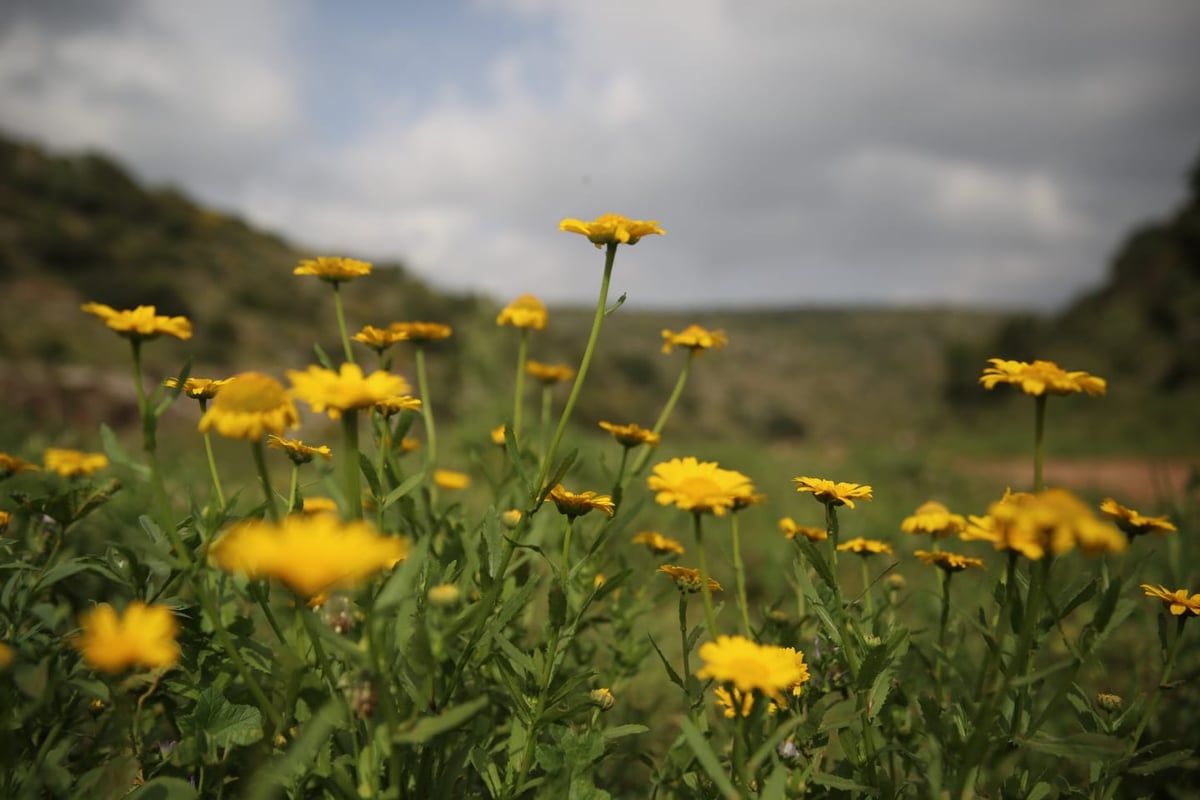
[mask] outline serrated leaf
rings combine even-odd
[[[191,728],[192,734],[205,742],[204,749],[213,756],[217,748],[226,748],[254,743],[264,736],[261,712],[254,706],[232,703],[225,698],[217,688],[210,686],[203,691],[191,713],[186,718],[186,726]]]
[[[602,737],[607,740],[611,740],[644,733],[649,732],[649,727],[639,724],[625,724],[607,728],[601,731]]]
[[[1045,736],[1016,739],[1018,744],[1029,749],[1058,757],[1077,758],[1093,761],[1101,761],[1118,756],[1124,751],[1124,744],[1122,740],[1108,735],[1085,733],[1059,738]]]

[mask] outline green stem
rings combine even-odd
[[[748,604],[745,585],[745,571],[741,553],[740,544],[739,515],[734,511],[731,521],[733,554],[738,602],[740,612],[743,636],[749,639],[751,630],[748,611]]]
[[[939,569],[939,579],[941,586],[941,598],[942,604],[939,624],[938,645],[938,660],[935,666],[935,685],[939,703],[942,702],[942,680],[943,662],[946,657],[944,649],[950,609],[950,585],[952,573]]]
[[[251,581],[248,587],[251,596],[261,608],[269,626],[279,641],[286,646],[290,647],[289,643],[269,605],[269,595],[257,581]]]
[[[334,291],[335,309],[339,333],[343,347],[346,362],[352,364],[356,363],[352,351],[349,338],[347,332],[342,298],[340,288],[340,283],[335,281],[331,283]]]
[[[432,470],[436,462],[437,448],[436,431],[426,369],[424,349],[419,343],[416,347],[416,366],[418,381],[418,388],[422,402],[422,412],[426,433],[427,440],[425,452],[425,460],[428,475],[432,475]]]
[[[701,513],[693,513],[694,533],[697,545],[702,596],[704,606],[706,623],[711,641],[715,641],[718,635],[712,599],[712,593],[709,583],[709,575],[702,535]]]
[[[295,463],[292,464],[291,476],[287,506],[287,513],[292,513],[301,510],[297,508],[297,504],[299,489],[299,465]]]
[[[261,439],[251,442],[252,451],[266,502],[267,511],[272,522],[279,523],[280,517],[274,492],[270,480]]]
[[[141,340],[135,336],[130,338],[132,357],[133,376],[143,437],[143,448],[148,458],[159,525],[165,529],[174,525],[169,502],[157,457],[155,432],[156,422],[153,416],[153,410],[149,408],[142,377],[141,358]]]
[[[1053,557],[1047,554],[1030,572],[1030,581],[1025,603],[1024,613],[1015,653],[1016,661],[1016,669],[1010,674],[1015,678],[1026,678],[1033,666],[1032,652],[1035,626],[1040,616],[1046,587],[1050,585],[1049,578]],[[1031,684],[1025,683],[1019,690],[1015,698],[1010,733],[1015,738],[1020,732],[1020,725],[1025,707],[1030,701]]]
[[[873,596],[871,592],[871,588],[869,564],[869,556],[864,555],[860,557],[861,565],[863,592],[865,596],[867,615],[868,619],[874,618],[874,609]]]
[[[1034,455],[1034,492],[1040,492],[1044,489],[1043,470],[1043,463],[1044,455],[1043,451],[1044,431],[1047,397],[1046,393],[1035,397],[1035,432]]]
[[[205,449],[207,462],[216,497],[221,510],[224,511],[226,505],[223,490],[215,460],[212,446],[210,433],[206,430],[202,435]],[[207,401],[201,398],[199,401],[201,416],[205,413],[207,405]]]
[[[661,434],[677,403],[687,382],[696,351],[689,349],[688,353],[675,385],[652,430],[656,434]],[[640,454],[629,474],[630,479],[636,478],[645,467],[651,455],[651,448],[647,447]]]
[[[568,575],[570,568],[570,554],[575,517],[571,516],[566,517],[567,522],[562,545],[562,556],[560,580],[564,597],[567,595],[568,579]]]
[[[681,639],[681,647],[683,667],[682,678],[682,689],[684,701],[684,713],[690,717],[692,713],[692,699],[688,687],[688,682],[691,676],[690,667],[690,656],[688,642],[687,607],[687,593],[679,591],[678,615]]]
[[[343,459],[342,464],[347,510],[351,519],[362,520],[362,502],[359,475],[359,463],[357,410],[348,410],[342,415],[343,439]]]
[[[544,459],[550,431],[550,418],[552,403],[552,387],[549,383],[542,386],[541,398],[540,421],[539,431],[540,439],[540,447],[539,458]]]
[[[572,388],[562,412],[546,456],[543,461],[533,488],[536,496],[540,496],[574,408],[580,394],[595,351],[601,326],[605,315],[609,285],[617,248],[617,243],[608,243],[606,250],[604,269],[599,295],[590,333],[581,362],[573,383]]]
[[[514,439],[519,449],[523,407],[525,369],[530,328],[521,328],[517,359],[512,417],[512,427]]]

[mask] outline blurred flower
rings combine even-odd
[[[702,590],[700,570],[672,565],[663,565],[657,570],[667,575],[675,582],[678,589],[684,593],[695,593]],[[716,580],[708,578],[708,588],[713,591],[723,591],[722,587]]]
[[[689,325],[678,333],[662,328],[663,345],[661,350],[665,353],[669,353],[677,347],[686,347],[698,356],[706,350],[719,350],[729,343],[729,339],[725,335],[725,331],[712,331],[702,328],[698,325]]]
[[[611,497],[607,495],[600,495],[593,491],[585,491],[581,493],[575,493],[567,490],[559,483],[548,493],[548,498],[552,500],[560,513],[571,519],[587,514],[592,510],[597,509],[612,517],[615,512],[615,506]]]
[[[396,343],[407,339],[406,335],[390,328],[383,329],[368,325],[349,338],[355,341],[365,345],[379,353],[381,353]]]
[[[956,572],[971,568],[984,569],[984,564],[981,559],[940,551],[931,552],[919,550],[913,554],[921,561],[929,565],[936,566],[948,572]]]
[[[706,664],[695,674],[701,679],[711,679],[746,693],[756,690],[780,702],[784,691],[790,691],[807,680],[807,669],[803,664],[802,655],[793,649],[759,644],[740,636],[722,636],[700,646],[698,653]]]
[[[681,543],[656,531],[644,531],[637,534],[630,540],[635,544],[644,544],[656,555],[664,555],[669,553],[684,554],[685,550]]]
[[[1152,597],[1162,600],[1172,615],[1179,616],[1187,612],[1196,615],[1200,615],[1200,594],[1194,594],[1190,596],[1187,589],[1179,589],[1172,592],[1161,586],[1155,587],[1148,584],[1140,585],[1146,596]]]
[[[560,230],[584,235],[598,248],[608,244],[635,244],[644,236],[656,234],[661,235],[665,234],[656,221],[635,220],[613,214],[604,214],[590,222],[572,218],[563,219],[560,223]]]
[[[885,542],[861,537],[856,537],[838,545],[837,551],[850,551],[863,556],[869,556],[875,554],[889,554],[893,553],[891,545]]]
[[[271,376],[256,372],[245,372],[231,378],[221,389],[199,422],[199,430],[204,433],[214,429],[221,435],[228,438],[258,441],[267,433],[282,434],[286,429],[299,427],[299,419],[296,407],[280,383]]]
[[[516,528],[523,516],[521,511],[517,509],[509,509],[500,515],[501,521],[507,528],[512,529]]]
[[[736,500],[754,494],[750,479],[738,472],[720,468],[716,462],[699,462],[694,456],[681,459],[677,458],[657,464],[648,480],[648,487],[656,493],[656,502],[661,505],[674,505],[679,509],[695,513],[710,512],[722,517],[728,509],[734,507]]]
[[[228,383],[229,379],[210,379],[189,377],[184,380],[181,389],[182,393],[193,399],[200,400],[209,400],[215,397],[220,387]],[[163,382],[167,388],[176,388],[180,386],[178,379],[173,377]]]
[[[468,488],[470,484],[470,477],[465,473],[447,469],[435,469],[432,477],[435,485],[445,490],[462,490]]]
[[[661,440],[660,435],[633,423],[621,425],[600,421],[598,426],[607,431],[623,446],[629,448],[645,444],[656,448]]]
[[[107,604],[101,604],[80,614],[79,618],[81,633],[73,639],[72,645],[81,652],[85,662],[92,669],[112,673],[118,673],[132,666],[138,665],[153,669],[169,667],[176,663],[181,652],[176,640],[178,624],[170,608],[162,605],[149,605],[140,601],[133,601],[127,606],[123,615],[119,616],[113,607]]]
[[[871,500],[873,490],[871,486],[845,482],[836,482],[826,479],[800,476],[793,479],[797,486],[796,491],[800,493],[810,492],[820,502],[828,506],[839,506],[844,504],[851,508],[855,507],[854,500]]]
[[[491,430],[490,435],[491,441],[495,444],[502,447],[506,446],[506,424],[501,424],[500,426]]]
[[[326,460],[332,459],[332,453],[329,447],[325,445],[317,446],[310,446],[299,440],[287,439],[271,433],[267,438],[267,445],[272,448],[283,450],[291,461],[297,465],[311,462],[316,456],[320,456]]]
[[[403,411],[420,411],[423,402],[418,398],[410,395],[394,395],[378,401],[374,403],[373,408],[385,418],[389,418]],[[419,443],[411,439],[402,439],[402,450],[419,449]],[[415,445],[411,447],[404,447],[405,442]]]
[[[607,711],[614,707],[616,701],[611,691],[607,688],[598,688],[590,691],[589,696],[590,700],[602,711]]]
[[[1058,556],[1077,546],[1087,554],[1124,552],[1128,545],[1127,538],[1111,524],[1096,517],[1092,509],[1065,489],[1049,489],[1036,494],[1010,493],[989,507],[990,524],[972,519],[973,526],[962,538],[983,538],[989,524],[996,550],[1014,550],[1033,560],[1040,560],[1048,550]]]
[[[1121,505],[1112,498],[1105,498],[1100,505],[1100,510],[1107,515],[1114,519],[1119,528],[1132,538],[1141,535],[1153,532],[1158,535],[1177,532],[1177,528],[1166,516],[1150,517],[1145,516],[1135,510]]]
[[[326,497],[314,496],[316,497],[305,497],[302,502],[302,512],[306,514],[325,513],[338,513],[338,508],[336,502],[330,498]]]
[[[496,320],[497,325],[512,325],[519,328],[529,328],[543,331],[546,327],[548,320],[548,313],[546,307],[535,295],[525,294],[514,300],[499,313]]]
[[[989,391],[1002,383],[1012,384],[1019,387],[1024,393],[1035,396],[1047,394],[1060,395],[1082,392],[1092,395],[1104,395],[1106,391],[1106,380],[1082,371],[1067,372],[1052,361],[1036,360],[1031,363],[997,358],[990,358],[989,362],[992,366],[985,368],[978,382]]]
[[[420,450],[422,445],[420,441],[416,439],[408,437],[403,437],[399,444],[400,451],[405,453],[410,452],[414,452]]]
[[[0,479],[7,478],[14,474],[29,471],[38,471],[39,467],[18,457],[10,455],[6,453],[0,453]]]
[[[78,450],[57,448],[48,448],[43,454],[43,464],[45,469],[56,473],[63,477],[89,476],[96,472],[109,466],[109,459],[103,453],[86,453]]]
[[[826,529],[822,527],[798,525],[791,517],[784,517],[779,520],[778,525],[779,530],[786,538],[790,540],[800,536],[814,542],[827,540],[828,534]]]
[[[566,364],[554,365],[549,365],[533,360],[527,360],[525,367],[526,373],[546,385],[569,381],[575,376],[575,370]]]
[[[906,533],[919,534],[924,533],[929,534],[937,540],[964,531],[967,523],[963,515],[951,513],[945,505],[936,501],[929,501],[917,508],[913,515],[904,519],[901,524],[901,530]]]
[[[1113,713],[1121,710],[1123,706],[1123,698],[1119,695],[1108,693],[1098,693],[1095,698],[1097,705],[1106,712]]]
[[[12,517],[11,513],[0,509],[0,532],[3,532],[7,528],[11,521]]]
[[[132,310],[118,310],[100,303],[90,302],[81,306],[81,310],[99,317],[110,328],[126,338],[138,340],[149,340],[164,334],[183,340],[191,339],[192,327],[187,317],[179,316],[172,317],[157,315],[155,305],[140,305]]]
[[[343,363],[337,372],[318,366],[309,366],[306,371],[288,370],[287,375],[292,384],[292,394],[306,403],[317,413],[326,412],[331,419],[339,419],[343,412],[371,407],[377,404],[410,392],[410,386],[404,378],[379,370],[365,377],[361,367],[351,363]]]
[[[461,591],[457,585],[450,583],[445,583],[436,585],[430,588],[427,593],[427,597],[431,605],[443,608],[450,608],[456,606],[459,602],[461,598]]]
[[[396,322],[389,326],[389,331],[400,336],[404,339],[416,343],[421,343],[449,338],[452,334],[451,326],[440,323],[420,321],[412,321],[410,322]]]
[[[321,256],[314,259],[302,260],[292,273],[296,275],[315,276],[326,282],[336,284],[370,274],[372,267],[371,263],[350,258]]]
[[[0,640],[0,671],[7,669],[12,664],[15,659],[15,654],[12,648],[4,642]]]
[[[721,709],[724,717],[731,719],[738,716],[747,717],[751,715],[754,705],[754,694],[750,692],[743,692],[735,688],[730,690],[718,685],[714,690],[714,694],[717,706]],[[769,701],[767,714],[772,715],[778,712],[778,704]]]
[[[381,535],[363,521],[344,522],[332,514],[290,515],[278,524],[257,520],[243,521],[226,530],[209,549],[209,559],[223,570],[242,574],[251,579],[272,578],[282,581],[299,594],[307,597],[339,587],[355,587],[381,570],[390,568],[407,557],[411,545],[402,537]]]

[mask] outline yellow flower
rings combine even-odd
[[[7,528],[11,521],[12,517],[11,512],[0,510],[0,532],[3,532]]]
[[[644,531],[637,534],[631,539],[632,543],[645,545],[656,555],[664,555],[669,553],[684,554],[685,550],[681,543],[656,531]]]
[[[863,556],[869,556],[875,554],[889,554],[893,553],[891,545],[883,541],[868,539],[861,537],[856,537],[838,545],[837,551],[850,551]]]
[[[299,427],[299,417],[296,407],[280,383],[271,376],[256,372],[245,372],[231,378],[222,388],[199,422],[199,430],[204,433],[214,429],[221,435],[228,438],[258,441],[267,433],[282,434],[286,429]]]
[[[243,521],[226,530],[210,547],[209,559],[223,570],[242,574],[251,579],[272,578],[279,580],[301,595],[308,597],[337,588],[357,586],[381,570],[388,569],[408,556],[410,545],[407,539],[379,534],[368,524],[362,521],[344,522],[332,514],[319,513],[310,515],[290,515],[278,524],[257,520]]]
[[[385,417],[389,418],[403,411],[420,411],[423,402],[418,398],[408,395],[395,395],[374,403],[373,408]],[[402,449],[416,449],[420,446],[415,440],[407,439],[402,439]],[[405,447],[404,442],[416,445],[411,447]]]
[[[960,533],[966,529],[967,521],[963,515],[951,513],[945,505],[936,501],[929,501],[918,507],[913,515],[908,517],[902,521],[901,528],[903,532],[915,534],[926,533],[931,535],[936,539],[944,538],[953,534]]]
[[[700,571],[696,569],[672,565],[661,565],[658,571],[667,575],[674,581],[681,593],[698,593],[702,588]],[[721,585],[715,580],[710,577],[708,581],[708,586],[711,591],[722,591]]]
[[[12,664],[15,659],[15,655],[12,648],[2,641],[0,641],[0,671],[6,669]]]
[[[699,462],[694,456],[681,459],[677,458],[657,464],[648,480],[648,487],[656,492],[656,502],[661,505],[674,505],[679,509],[695,513],[710,512],[722,517],[728,509],[733,508],[737,500],[753,494],[753,487],[748,477],[738,472],[720,468],[716,462]]]
[[[43,463],[46,470],[55,472],[64,477],[89,476],[94,473],[109,466],[108,458],[103,453],[87,453],[71,449],[49,448],[44,452]]]
[[[948,572],[956,572],[971,568],[983,569],[984,565],[981,559],[969,557],[942,551],[933,552],[918,550],[913,554],[921,561],[929,565],[936,566]]]
[[[635,220],[613,214],[604,214],[590,222],[572,218],[563,219],[560,223],[560,230],[584,235],[598,248],[608,244],[635,244],[644,236],[656,234],[661,235],[665,234],[656,221]]]
[[[784,517],[779,520],[778,525],[780,531],[787,539],[794,539],[798,536],[800,536],[814,542],[827,540],[829,534],[825,528],[813,526],[806,526],[798,525],[791,517]]]
[[[427,593],[427,597],[431,605],[444,608],[449,608],[457,605],[461,598],[461,591],[457,585],[448,583],[436,585],[430,588]]]
[[[140,305],[132,310],[118,310],[100,303],[90,302],[81,306],[81,310],[99,317],[111,329],[128,338],[136,340],[149,340],[164,334],[183,340],[191,339],[192,327],[189,320],[181,316],[172,317],[157,315],[155,305]]]
[[[14,474],[29,471],[38,471],[39,467],[18,457],[10,455],[6,453],[0,453],[0,479],[7,478]]]
[[[614,707],[616,701],[614,696],[609,688],[604,687],[590,690],[589,699],[602,711],[607,711]]]
[[[615,512],[615,507],[612,497],[605,495],[600,495],[593,491],[585,491],[581,493],[575,493],[567,490],[559,483],[549,492],[548,496],[555,504],[560,513],[572,519],[586,514],[592,510],[597,509],[612,517]]]
[[[317,366],[310,366],[306,371],[290,370],[286,373],[292,384],[292,394],[306,403],[317,413],[326,412],[331,419],[339,419],[343,412],[368,408],[397,396],[409,394],[410,387],[404,378],[379,370],[366,377],[361,368],[351,363],[343,363],[337,372]]]
[[[490,437],[493,443],[499,446],[504,447],[506,444],[506,424],[503,424],[498,427],[491,430],[490,433]]]
[[[71,644],[81,652],[84,660],[92,669],[117,674],[130,667],[139,665],[152,669],[170,667],[179,659],[180,649],[176,641],[178,624],[170,608],[160,605],[148,605],[140,601],[132,601],[121,617],[109,604],[101,604],[80,614],[79,620],[82,631]]]
[[[545,330],[548,320],[548,313],[546,307],[535,295],[525,294],[514,300],[499,313],[496,320],[497,325],[512,325],[519,328],[529,328],[539,330]]]
[[[721,684],[730,685],[744,694],[757,690],[781,703],[782,693],[805,681],[807,669],[803,668],[802,655],[793,649],[759,644],[740,636],[718,636],[716,641],[705,642],[699,649],[699,654],[706,664],[695,674],[702,679],[713,679]]]
[[[296,275],[316,276],[324,281],[336,284],[370,274],[372,267],[371,263],[350,258],[321,256],[314,259],[302,260],[292,273]]]
[[[421,449],[421,442],[416,439],[408,437],[403,437],[399,444],[400,451],[404,453],[417,451]]]
[[[1036,494],[1009,494],[1000,501],[991,505],[988,512],[994,536],[993,540],[996,550],[1014,550],[1033,560],[1040,560],[1047,551],[1060,555],[1077,546],[1086,553],[1121,553],[1128,547],[1128,540],[1113,525],[1096,517],[1089,507],[1069,492],[1061,489],[1050,489]]]
[[[728,342],[726,335],[722,330],[714,330],[710,331],[697,325],[693,324],[678,333],[663,328],[662,335],[664,341],[662,352],[667,355],[676,347],[682,347],[690,349],[694,354],[699,355],[706,349],[722,349]]]
[[[1179,589],[1172,592],[1161,585],[1157,587],[1147,584],[1140,585],[1146,596],[1154,597],[1163,601],[1172,615],[1179,616],[1187,612],[1196,615],[1200,615],[1200,594],[1194,594],[1190,596],[1187,589]]]
[[[633,423],[621,425],[601,421],[598,426],[607,431],[622,445],[628,448],[645,444],[656,448],[662,439],[660,435]]]
[[[433,473],[433,480],[436,486],[449,491],[467,489],[470,484],[470,477],[465,473],[447,469],[435,469]]]
[[[1060,395],[1082,392],[1092,395],[1105,395],[1107,381],[1083,371],[1065,371],[1052,361],[1036,360],[1031,363],[997,358],[987,360],[992,366],[985,368],[978,381],[989,391],[1002,382],[1018,386],[1024,393],[1035,396],[1047,394]]]
[[[420,321],[412,321],[410,322],[396,322],[389,326],[389,331],[400,335],[406,340],[417,343],[446,339],[453,335],[451,326],[440,323]]]
[[[210,379],[189,377],[184,380],[181,391],[190,398],[198,400],[209,400],[214,398],[221,387],[227,383],[230,379]],[[180,386],[178,378],[170,378],[163,382],[167,388],[176,388]]]
[[[810,492],[820,502],[829,506],[839,506],[844,504],[851,508],[855,508],[854,499],[871,500],[873,490],[871,486],[845,482],[836,482],[826,479],[800,476],[793,479],[797,486],[796,491],[800,493]]]
[[[526,373],[545,385],[550,385],[571,380],[575,374],[575,370],[566,364],[554,365],[549,365],[533,360],[527,360],[525,367]]]
[[[717,706],[721,709],[725,718],[731,719],[738,716],[747,717],[751,715],[754,705],[754,695],[750,692],[743,692],[735,688],[731,691],[722,686],[718,686],[713,690]],[[768,715],[774,715],[778,710],[778,705],[772,701],[768,703]]]
[[[302,504],[302,512],[306,514],[325,513],[338,513],[338,508],[336,502],[329,497],[315,496],[313,497],[304,497]]]
[[[283,450],[291,461],[297,465],[311,462],[316,456],[320,456],[326,460],[330,460],[332,456],[330,448],[324,445],[318,446],[309,446],[300,440],[286,439],[271,433],[267,438],[267,445],[272,448]]]
[[[1145,516],[1135,510],[1121,505],[1112,498],[1105,498],[1100,505],[1100,510],[1115,520],[1118,527],[1130,537],[1134,537],[1152,532],[1161,536],[1170,533],[1177,532],[1177,528],[1166,516],[1150,517]]]
[[[349,338],[363,344],[379,353],[381,353],[396,343],[407,339],[406,335],[391,328],[383,329],[368,325]]]
[[[502,522],[508,529],[515,529],[521,521],[523,514],[519,509],[510,509],[503,512],[500,516]]]

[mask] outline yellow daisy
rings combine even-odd
[[[966,529],[967,521],[963,515],[951,513],[945,505],[936,501],[929,501],[918,507],[913,515],[904,519],[901,524],[901,530],[907,533],[918,534],[925,533],[939,539],[955,534],[960,533]]]
[[[332,456],[331,450],[327,445],[315,446],[306,445],[302,440],[287,439],[271,433],[267,438],[267,446],[284,451],[290,460],[297,465],[311,462],[317,455],[327,460],[331,460]]]
[[[546,328],[548,320],[548,312],[545,305],[535,295],[525,294],[514,300],[499,313],[496,319],[497,326],[510,325],[515,327],[542,330]]]
[[[784,517],[779,520],[778,527],[781,533],[788,539],[794,539],[799,536],[814,542],[828,540],[828,533],[826,529],[822,527],[798,525],[791,517]]]
[[[37,471],[40,467],[16,456],[13,456],[6,453],[0,453],[0,479],[6,478],[12,475],[27,471]]]
[[[63,477],[89,476],[96,472],[109,466],[109,459],[103,453],[88,453],[72,449],[56,448],[48,448],[43,454],[43,464],[45,469],[56,473]]]
[[[620,425],[604,421],[600,421],[598,426],[609,432],[618,443],[628,448],[645,444],[656,448],[662,439],[660,435],[633,423]]]
[[[404,378],[379,370],[365,377],[361,368],[351,363],[343,363],[337,372],[317,366],[310,366],[306,371],[290,370],[286,373],[292,384],[292,394],[306,403],[317,413],[326,412],[331,419],[339,419],[343,412],[367,408],[400,395],[407,395],[410,391],[409,385]]]
[[[663,565],[658,568],[658,572],[664,573],[674,581],[680,592],[685,593],[695,593],[700,592],[702,588],[700,571],[696,569],[672,565]],[[711,591],[722,591],[721,585],[715,580],[710,577],[708,581],[708,586]]]
[[[656,221],[635,220],[613,214],[604,214],[590,222],[572,218],[563,219],[560,223],[560,230],[585,235],[598,249],[608,244],[635,244],[644,236],[665,234]]]
[[[181,389],[182,393],[193,399],[206,401],[214,398],[221,387],[227,383],[230,379],[210,379],[189,377],[184,380]],[[163,384],[168,388],[176,388],[180,386],[178,378],[168,378]]]
[[[615,505],[612,498],[607,495],[600,495],[593,491],[587,491],[576,493],[567,490],[559,483],[548,493],[548,498],[552,500],[560,513],[572,519],[586,514],[592,510],[598,509],[611,517],[615,514]]]
[[[1140,585],[1146,596],[1154,597],[1163,601],[1172,615],[1179,616],[1186,612],[1195,615],[1200,615],[1200,594],[1194,594],[1190,596],[1187,589],[1179,589],[1172,592],[1161,585],[1157,587],[1147,584]]]
[[[681,543],[656,531],[644,531],[635,535],[631,541],[636,544],[643,544],[656,555],[665,555],[669,553],[684,554],[685,550]]]
[[[1018,361],[993,358],[988,360],[992,366],[985,368],[978,382],[989,391],[1002,383],[1018,386],[1024,393],[1034,396],[1040,396],[1045,394],[1062,395],[1073,393],[1085,392],[1089,395],[1105,395],[1107,381],[1083,371],[1065,371],[1052,361],[1036,360],[1030,363]]]
[[[370,274],[373,265],[369,262],[343,257],[328,257],[322,256],[314,259],[302,260],[293,272],[294,275],[315,276],[324,281],[336,284]]]
[[[380,353],[381,353],[398,342],[406,340],[406,335],[390,328],[383,329],[367,325],[350,338]]]
[[[526,373],[545,385],[570,381],[575,375],[575,370],[566,364],[554,365],[549,365],[533,360],[527,360],[525,367]]]
[[[180,316],[171,317],[158,315],[154,305],[140,305],[131,310],[117,310],[102,303],[90,302],[81,306],[81,310],[99,317],[110,328],[126,338],[141,340],[152,339],[164,334],[183,340],[191,339],[192,334],[192,325],[186,317]]]
[[[710,331],[698,325],[694,324],[677,333],[664,328],[661,333],[664,340],[662,352],[667,355],[676,347],[689,348],[696,356],[709,349],[721,349],[729,342],[723,330],[714,330]]]
[[[199,430],[204,433],[214,429],[223,437],[256,441],[268,433],[280,435],[287,429],[299,427],[299,417],[296,407],[280,383],[271,376],[256,372],[245,372],[233,377],[223,386],[199,422]]]
[[[709,512],[722,517],[727,510],[734,507],[739,498],[744,498],[753,494],[753,486],[747,477],[738,472],[720,468],[716,462],[700,462],[694,457],[678,458],[657,464],[647,482],[650,489],[656,492],[656,502],[661,505],[674,505],[679,509],[696,513]]]
[[[1170,533],[1177,532],[1177,527],[1165,516],[1151,517],[1145,516],[1133,509],[1121,505],[1112,498],[1105,498],[1100,505],[1100,510],[1114,520],[1120,529],[1130,537],[1134,537],[1152,532],[1160,536]]]
[[[711,679],[747,694],[756,690],[781,702],[783,693],[804,682],[807,670],[802,668],[802,656],[795,649],[759,644],[740,636],[718,636],[716,640],[701,645],[698,652],[705,665],[695,673],[701,679]]]
[[[929,565],[938,567],[948,572],[956,572],[971,568],[984,569],[984,564],[981,559],[969,557],[943,551],[936,551],[932,552],[919,550],[913,554],[921,561]]]
[[[470,477],[465,473],[458,471],[447,469],[435,469],[432,478],[436,486],[449,491],[462,490],[468,488],[470,484]]]
[[[387,419],[403,411],[419,411],[422,407],[422,400],[410,395],[395,395],[375,402],[373,408]],[[408,449],[415,449],[420,446],[418,442],[415,446]],[[406,439],[405,441],[412,443],[416,440]]]
[[[861,537],[856,537],[840,544],[837,548],[838,551],[850,551],[865,557],[876,554],[889,554],[893,553],[891,545],[885,542]]]
[[[873,490],[871,486],[845,482],[836,482],[825,479],[801,476],[794,478],[793,482],[797,484],[796,491],[800,493],[811,493],[820,502],[829,506],[839,506],[844,504],[851,508],[855,507],[855,500],[871,500]]]
[[[401,335],[403,339],[416,343],[447,339],[453,334],[451,326],[440,323],[420,321],[412,321],[410,322],[396,322],[389,327],[389,331]]]
[[[119,673],[132,666],[142,666],[152,669],[166,668],[175,664],[181,652],[176,640],[178,624],[170,608],[160,605],[148,605],[140,601],[133,601],[127,607],[123,615],[118,615],[114,608],[105,603],[81,613],[79,618],[81,633],[73,639],[72,645],[80,651],[85,662],[92,669],[110,673]]]

